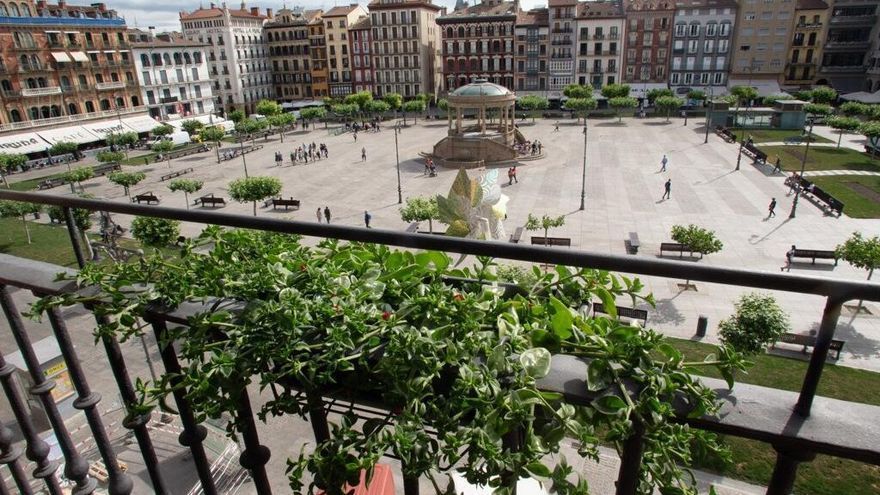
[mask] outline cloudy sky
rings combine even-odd
[[[189,11],[196,9],[200,6],[209,7],[211,0],[202,0],[201,4],[196,0],[102,0],[107,3],[108,7],[117,10],[119,14],[125,17],[128,26],[146,28],[154,25],[159,31],[168,30],[180,30],[178,12],[183,9]],[[337,5],[345,5],[349,3],[344,0],[335,2],[331,1],[309,0],[302,2],[286,2],[287,7],[300,6],[307,9],[321,8],[327,10]],[[286,4],[281,0],[263,0],[258,2],[250,1],[246,2],[247,7],[258,6],[263,13],[267,7],[276,11]],[[546,0],[521,0],[522,8],[531,8],[538,5],[546,5]],[[455,0],[434,0],[435,4],[451,8],[455,4]],[[228,1],[230,7],[240,7],[241,0]],[[362,1],[361,5],[365,6],[370,2]],[[212,0],[219,5],[222,0]]]

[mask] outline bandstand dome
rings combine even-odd
[[[503,86],[483,80],[478,80],[474,82],[460,87],[450,93],[450,97],[476,97],[512,95],[510,90]]]

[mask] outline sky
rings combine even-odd
[[[157,32],[173,30],[180,31],[179,16],[179,10],[193,11],[200,6],[199,0],[104,0],[110,9],[114,9],[125,18],[129,27],[139,27],[145,29],[150,26],[156,26]],[[303,2],[286,2],[288,9],[297,6],[307,9],[314,9],[321,8],[326,11],[335,6],[349,4],[345,0],[335,1],[310,0]],[[249,1],[245,4],[248,8],[259,6],[262,14],[266,8],[271,8],[276,12],[284,6],[285,2],[281,0],[265,0],[258,2]],[[546,0],[521,0],[521,8],[526,9],[540,5],[546,5]],[[445,6],[451,10],[456,0],[433,0],[436,5]],[[239,8],[242,0],[232,0],[226,3],[231,8]],[[208,7],[212,0],[202,0],[202,7]],[[360,4],[366,8],[369,2],[361,0]],[[220,4],[222,0],[214,0],[215,4]]]

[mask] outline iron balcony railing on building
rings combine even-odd
[[[79,114],[24,121],[4,124],[0,124],[0,132],[14,130],[34,128],[53,125],[84,121],[130,114],[147,112],[147,108],[142,105],[137,107],[131,107],[121,108],[117,110],[109,110]],[[84,87],[83,90],[88,90],[88,87]]]
[[[828,22],[833,25],[872,25],[877,21],[877,16],[873,14],[869,14],[865,15],[833,15]]]
[[[125,87],[125,82],[121,81],[112,81],[110,82],[103,82],[95,84],[95,89],[99,91],[112,90],[117,89],[121,89]]]
[[[815,22],[813,23],[799,23],[796,25],[796,29],[802,29],[806,30],[821,29],[824,23],[820,22]]]
[[[824,50],[861,50],[868,49],[871,43],[870,40],[842,41],[829,40],[825,43]]]
[[[51,87],[31,88],[23,88],[21,91],[21,95],[24,97],[38,97],[43,96],[58,95],[62,94],[61,86],[49,86]]]
[[[705,384],[719,392],[721,410],[717,416],[679,419],[691,427],[771,444],[777,452],[776,464],[767,491],[769,495],[789,494],[796,479],[798,465],[820,454],[880,465],[880,433],[875,424],[880,408],[815,396],[844,303],[851,300],[880,301],[880,286],[873,283],[700,265],[635,256],[624,256],[383,230],[171,208],[0,190],[0,199],[61,206],[78,265],[86,265],[73,213],[73,208],[301,235],[531,262],[614,271],[633,274],[821,296],[825,299],[815,343],[800,394],[740,383],[730,391],[722,380],[702,379]],[[77,485],[76,493],[89,494],[96,490],[85,455],[77,449],[50,393],[55,383],[44,376],[11,291],[21,288],[39,297],[79,290],[72,281],[58,281],[57,272],[76,273],[57,266],[1,254],[0,259],[0,303],[35,386],[27,390],[42,404],[62,452],[66,477]],[[122,470],[98,406],[101,398],[93,392],[82,364],[62,311],[52,307],[46,313],[78,398],[73,405],[84,413],[108,479],[112,495],[129,495],[134,488],[130,475]],[[29,459],[36,463],[35,476],[53,494],[61,494],[56,475],[57,463],[49,461],[49,447],[35,429],[23,391],[9,382],[15,367],[0,361],[0,380],[24,437]],[[249,472],[257,494],[273,493],[266,468],[271,452],[261,441],[256,418],[245,393],[237,414],[245,449],[238,461]],[[189,449],[205,495],[219,494],[214,473],[205,451],[205,428],[198,424],[183,389],[176,387],[173,393],[182,426],[179,442]],[[550,374],[538,383],[548,392],[563,393],[567,403],[583,404],[595,399],[586,390],[587,363],[562,355],[553,357]],[[151,310],[148,321],[158,342],[165,373],[174,376],[182,369],[173,343],[160,338],[169,325],[188,325],[190,315],[208,310],[213,301],[188,303],[171,312]],[[129,410],[130,418],[121,424],[133,434],[155,493],[168,494],[170,466],[159,463],[148,424],[149,416]],[[111,333],[98,336],[106,351],[107,363],[116,380],[123,406],[129,409],[139,403],[119,341]],[[635,495],[642,461],[643,438],[636,431],[623,444],[616,495]],[[308,415],[317,442],[329,440],[328,412],[344,412],[359,405],[339,407],[338,398],[324,397],[313,391],[308,395]],[[22,450],[12,444],[11,435],[0,435],[0,450],[20,493],[33,493],[23,467]],[[418,494],[418,480],[404,479],[405,495]],[[98,324],[109,324],[112,315],[95,313]]]

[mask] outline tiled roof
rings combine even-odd
[[[577,10],[577,18],[606,17],[622,17],[624,14],[622,3],[618,0],[609,0],[607,1],[599,1],[579,2]]]
[[[443,18],[451,18],[477,16],[495,16],[508,14],[515,15],[515,2],[499,2],[494,4],[484,3],[479,3],[469,7],[451,12],[441,17]]]
[[[331,8],[331,9],[322,15],[325,17],[339,17],[346,16],[358,7],[358,3],[353,5],[343,6],[339,6]]]
[[[675,2],[675,6],[677,9],[710,8],[737,8],[737,4],[736,0],[679,0]]]
[[[545,26],[549,25],[549,13],[547,8],[537,8],[529,11],[519,11],[517,18],[516,25],[532,25]]]
[[[822,0],[798,0],[796,6],[796,10],[824,10],[829,8],[828,4]]]
[[[356,21],[351,25],[349,27],[350,30],[363,30],[371,28],[371,18],[368,16],[364,16]]]
[[[209,8],[207,9],[201,8],[190,13],[180,12],[180,20],[194,20],[218,17],[223,16],[223,10],[218,8]],[[266,16],[257,14],[257,15],[252,14],[249,10],[237,9],[229,9],[230,16],[242,18],[261,19],[265,19]]]
[[[437,5],[431,2],[431,0],[393,0],[389,1],[373,0],[368,5],[369,10],[380,10],[417,7],[432,9],[438,11],[443,10],[443,7]]]

